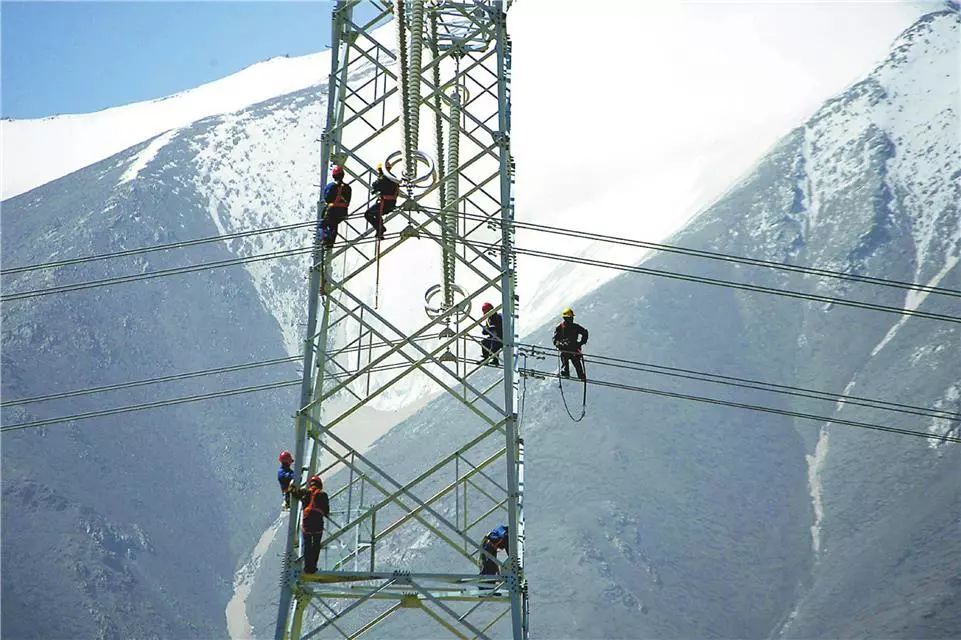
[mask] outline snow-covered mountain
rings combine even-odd
[[[591,389],[589,418],[575,428],[567,424],[551,383],[531,382],[527,399],[529,563],[537,637],[742,636],[886,635],[904,637],[957,635],[958,560],[950,526],[958,514],[958,448],[877,435]],[[223,634],[222,616],[236,567],[277,514],[271,466],[277,449],[289,442],[292,393],[275,392],[3,435],[3,625],[15,637],[209,637]],[[909,29],[874,73],[822,107],[676,238],[679,244],[958,288],[958,15],[938,12]],[[302,221],[312,217],[325,95],[314,84],[327,70],[320,53],[284,90],[242,94],[237,102],[172,116],[150,102],[158,127],[129,145],[71,158],[67,176],[3,201],[4,267]],[[959,334],[950,325],[622,276],[577,303],[578,315],[592,330],[591,351],[958,410]],[[22,397],[298,353],[304,302],[304,258],[291,258],[186,276],[3,304],[3,398]],[[309,230],[242,238],[218,245],[7,277],[5,292],[261,253],[308,244]],[[958,314],[945,300],[655,255],[654,266]],[[527,341],[548,342],[545,321],[555,310],[608,278],[522,263],[521,296]],[[425,443],[461,440],[457,409],[441,399],[380,441],[385,466],[413,474],[427,463]],[[198,392],[194,383],[4,410],[4,424]],[[595,228],[635,237],[641,223],[612,188],[611,214]],[[234,375],[208,382],[203,391],[297,377],[291,366]],[[527,221],[583,226],[553,210],[530,207],[518,213]],[[409,386],[381,399],[382,410],[410,404],[430,387]],[[262,601],[276,595],[275,564],[263,562],[268,578],[254,586]],[[384,302],[420,316],[418,297],[400,293]],[[64,614],[57,620],[36,615],[53,596]],[[604,372],[603,378],[659,386],[666,382]],[[259,629],[275,611],[265,605],[250,612]],[[535,298],[547,278],[571,284]],[[638,255],[605,250],[605,258],[628,263]],[[903,417],[859,412],[859,417],[890,423]],[[775,406],[779,400],[751,394],[736,397]],[[557,245],[563,253],[592,250],[583,244]],[[921,421],[923,428],[945,430],[951,424]],[[845,619],[841,607],[852,602],[858,615]],[[4,122],[4,153],[15,140]],[[518,243],[532,248],[535,238],[520,233]],[[817,410],[854,415],[850,406]],[[542,195],[549,182],[524,187]]]
[[[597,387],[588,391],[588,418],[576,425],[567,420],[554,380],[530,380],[525,397],[527,556],[534,638],[840,637],[945,638],[961,634],[961,547],[956,543],[961,500],[961,447],[933,441]],[[956,11],[930,13],[902,34],[885,60],[863,80],[826,104],[785,138],[725,195],[673,239],[686,246],[961,290],[961,242],[958,54],[961,19]],[[578,318],[592,330],[587,352],[913,404],[961,414],[961,330],[960,325],[624,274],[576,303]],[[815,414],[919,429],[934,434],[961,433],[959,422],[685,381],[593,364],[588,374],[596,379]],[[958,299],[668,255],[648,258],[644,266],[961,316]],[[442,397],[380,439],[367,455],[403,482],[472,436],[463,406]],[[269,630],[274,611],[276,568],[264,566],[250,614],[257,629]],[[390,540],[397,568],[416,570],[433,549],[412,534]],[[379,637],[423,637],[431,633],[410,616],[386,620]],[[523,338],[525,342],[548,344],[551,326],[546,324]],[[493,521],[478,524],[477,539]],[[531,363],[551,370],[553,362]]]

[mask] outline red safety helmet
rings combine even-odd
[[[319,488],[323,489],[323,484],[321,476],[317,475],[312,475],[307,483],[310,485],[315,485]]]
[[[293,456],[289,451],[285,450],[279,454],[278,460],[282,463],[289,464],[293,462]]]
[[[334,179],[343,178],[345,173],[343,168],[339,165],[334,165],[332,168],[331,173]]]
[[[492,304],[489,302],[485,302],[484,304],[483,302],[481,309],[483,313],[486,313],[490,311],[494,308]]]

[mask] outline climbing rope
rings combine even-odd
[[[585,373],[585,378],[581,380],[583,387],[581,414],[576,418],[570,409],[564,392],[563,381],[564,376],[560,374],[562,367],[561,352],[558,352],[558,360],[559,364],[558,375],[558,384],[565,409],[570,418],[575,422],[579,422],[586,416],[586,400],[587,392],[586,365],[583,356],[581,356],[582,367]]]

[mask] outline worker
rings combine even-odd
[[[291,466],[294,460],[292,454],[286,450],[281,452],[278,459],[281,465],[278,471],[277,476],[283,496],[283,510],[289,510],[290,506],[290,495],[289,490],[295,474]]]
[[[581,349],[586,343],[588,339],[588,330],[573,321],[575,314],[571,308],[565,308],[562,313],[562,322],[554,329],[553,344],[560,351],[561,369],[560,376],[569,377],[569,365],[573,363],[579,380],[586,380]]]
[[[483,539],[481,543],[482,552],[479,559],[480,571],[480,575],[500,575],[500,566],[496,558],[498,551],[503,550],[509,555],[508,527],[505,525],[499,525],[490,531]]]
[[[371,186],[371,193],[377,197],[375,204],[369,208],[365,214],[365,218],[375,230],[377,239],[383,240],[386,230],[383,221],[384,217],[395,209],[399,188],[399,184],[384,174],[382,163],[377,163],[376,168],[378,176]]]
[[[303,502],[303,509],[301,521],[304,561],[304,574],[313,574],[317,572],[317,564],[321,547],[324,524],[324,518],[329,516],[330,511],[328,494],[323,491],[323,483],[320,475],[313,475],[305,488],[291,487],[289,492]]]
[[[493,312],[494,306],[489,302],[485,302],[482,306],[482,312],[486,315],[481,328],[484,336],[481,342],[482,352],[482,362],[492,366],[499,366],[499,361],[498,354],[502,348],[503,330],[503,323],[502,314]]]
[[[321,223],[318,229],[318,240],[324,243],[327,248],[332,247],[338,235],[338,225],[346,220],[351,197],[351,186],[344,183],[345,171],[340,165],[334,165],[331,171],[333,181],[324,188],[324,197],[325,207]]]

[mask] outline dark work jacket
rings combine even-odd
[[[484,326],[482,324],[482,330],[485,336],[495,339],[498,343],[502,342],[503,330],[503,321],[501,313],[495,313],[486,319]]]
[[[306,534],[322,534],[324,527],[324,517],[329,515],[329,499],[327,493],[313,486],[305,489],[292,488],[290,492],[303,502],[302,531]]]
[[[553,339],[553,345],[562,351],[575,352],[588,341],[588,331],[580,325],[572,321],[567,322],[563,322],[555,328]]]
[[[399,185],[384,175],[381,174],[378,178],[371,186],[371,192],[378,195],[384,201],[396,200],[399,189]]]
[[[327,204],[327,209],[328,213],[332,213],[341,214],[346,216],[351,198],[351,189],[350,185],[340,182],[335,181],[328,184],[324,191],[324,199]]]

